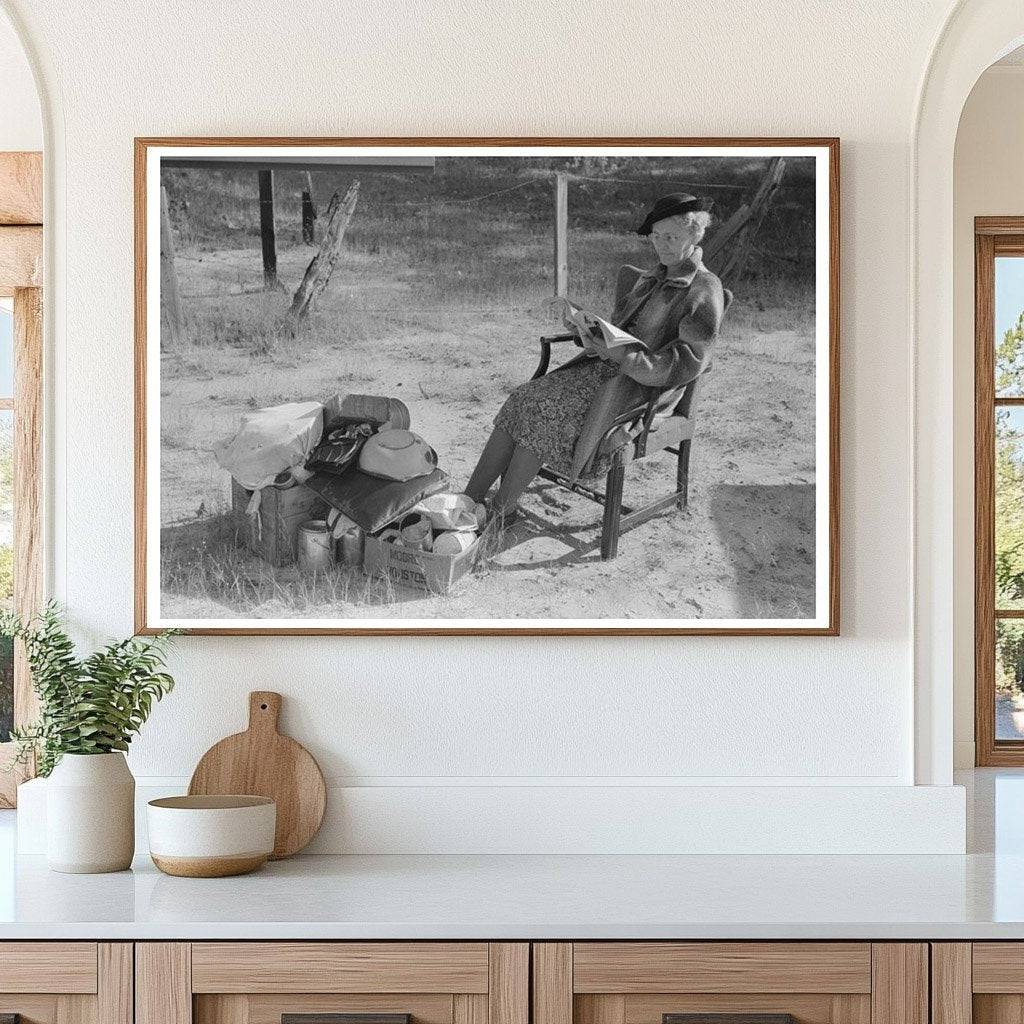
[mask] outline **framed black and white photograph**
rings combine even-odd
[[[836,634],[838,630],[838,392],[839,146],[836,139],[147,139],[136,139],[136,625],[140,633],[175,627],[200,633],[485,634]]]

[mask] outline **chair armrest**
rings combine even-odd
[[[648,398],[643,404],[639,404],[616,417],[609,429],[602,440],[602,444],[606,443],[614,432],[619,428],[640,422],[641,430],[634,439],[635,451],[635,457],[642,458],[646,453],[647,440],[657,409],[658,404],[664,389],[648,389]]]
[[[612,422],[612,427],[627,426],[632,424],[646,417],[650,403],[645,403],[636,406],[618,415]]]
[[[645,430],[649,428],[656,412],[658,403],[663,393],[663,389],[648,389],[648,396],[645,401],[636,405],[617,416],[613,422],[614,427],[629,425],[639,420],[643,421]]]
[[[540,358],[537,369],[530,379],[538,379],[546,374],[550,364],[551,351],[552,345],[572,341],[581,346],[580,340],[577,334],[570,332],[549,336],[542,336],[539,340],[541,348]]]

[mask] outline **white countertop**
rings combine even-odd
[[[0,938],[167,939],[887,939],[1024,939],[1024,772],[972,772],[968,778],[971,852],[964,856],[313,856],[272,863],[253,875],[230,879],[188,880],[161,875],[147,858],[138,857],[133,871],[107,875],[61,875],[49,871],[42,856],[15,857],[13,812],[0,812]]]
[[[259,873],[234,879],[190,880],[166,877],[141,860],[132,872],[97,876],[60,875],[48,871],[41,857],[20,858],[12,874],[0,882],[0,938],[189,939],[581,939],[596,938],[675,939],[876,938],[881,939],[1024,938],[1024,856],[973,855],[876,857],[532,856],[398,856],[302,857],[269,865]]]

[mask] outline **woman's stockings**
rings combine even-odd
[[[500,428],[495,428],[489,438],[466,487],[465,493],[479,503],[483,500],[493,483],[506,472],[516,447],[512,437]]]
[[[493,506],[498,513],[509,513],[515,508],[519,498],[540,470],[542,463],[538,457],[523,447],[515,446],[507,468],[503,475]]]
[[[516,444],[508,433],[495,427],[467,484],[465,492],[476,501],[482,501],[492,485],[501,476],[501,482],[494,504],[494,510],[503,513],[513,510],[519,498],[541,467],[542,463],[534,454]]]

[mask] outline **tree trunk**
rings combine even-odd
[[[335,266],[340,258],[345,232],[354,212],[358,197],[359,185],[357,180],[349,188],[342,200],[338,191],[333,195],[327,211],[327,221],[319,250],[310,263],[294,296],[289,312],[293,328],[297,328],[307,316],[313,305],[328,283]]]
[[[161,349],[173,351],[179,349],[184,331],[184,321],[175,263],[175,252],[173,234],[170,221],[168,193],[166,187],[161,187],[160,252],[160,265],[161,285],[160,289],[161,321]]]
[[[781,182],[785,168],[785,158],[777,157],[771,162],[767,173],[750,204],[750,215],[737,235],[730,252],[718,272],[721,279],[728,282],[730,287],[735,287],[741,280],[746,264],[751,243],[758,232]]]

